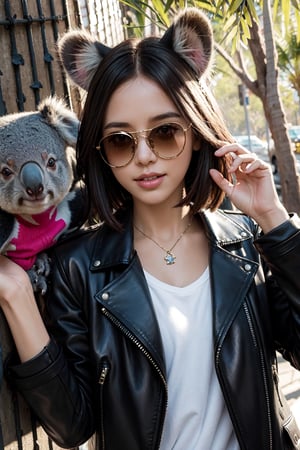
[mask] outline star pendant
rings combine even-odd
[[[164,261],[165,259],[167,265],[171,265],[175,263],[176,257],[177,256],[174,256],[171,252],[167,252],[164,258]]]

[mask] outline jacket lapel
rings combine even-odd
[[[202,215],[208,236],[211,244],[210,265],[210,271],[212,295],[213,307],[213,323],[216,349],[221,344],[233,320],[245,299],[246,294],[251,284],[259,266],[257,261],[245,257],[243,254],[245,250],[242,245],[243,241],[248,241],[248,247],[254,247],[252,242],[254,238],[252,232],[239,222],[237,222],[226,214],[219,212],[211,213],[207,212]]]
[[[127,265],[126,269],[121,271],[120,275],[112,279],[96,296],[97,301],[105,308],[116,318],[120,325],[124,326],[124,331],[137,344],[144,347],[158,365],[164,374],[165,372],[164,353],[158,323],[155,314],[149,290],[147,285],[142,267],[136,253],[133,249],[133,240],[131,228],[128,225],[122,234],[107,230],[107,232],[102,234],[102,238],[95,249],[91,265],[91,270],[94,271],[98,270],[97,261],[101,261],[101,268]]]
[[[245,300],[245,296],[254,278],[257,268],[257,264],[251,261],[246,261],[238,257],[227,253],[223,250],[217,247],[212,251],[210,270],[214,319],[214,327],[215,341],[217,348],[223,340],[227,331],[235,317],[242,304]]]

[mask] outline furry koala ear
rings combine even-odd
[[[58,53],[65,70],[73,82],[82,88],[87,91],[99,64],[103,58],[110,50],[110,48],[94,39],[92,35],[85,31],[78,30],[74,30],[66,33],[57,43]]]
[[[75,113],[68,108],[67,107],[64,102],[56,97],[46,97],[39,105],[38,110],[46,123],[55,129],[65,142],[74,147],[77,141],[78,133],[80,123]]]
[[[174,51],[190,65],[199,78],[203,75],[210,65],[212,57],[213,43],[213,33],[210,21],[208,20],[207,16],[196,8],[187,8],[178,15],[171,26],[167,30],[161,39],[161,43]]]

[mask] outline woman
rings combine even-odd
[[[102,223],[63,242],[53,253],[53,273],[47,301],[47,330],[40,319],[26,275],[10,261],[1,258],[0,300],[15,340],[21,363],[10,368],[10,375],[38,416],[49,435],[61,446],[74,447],[95,435],[91,443],[96,449],[123,450],[189,450],[282,449],[299,447],[298,430],[278,389],[275,351],[279,350],[295,367],[299,368],[300,284],[297,268],[300,264],[299,217],[289,215],[278,199],[269,166],[233,142],[222,120],[207,83],[213,43],[210,23],[197,9],[183,10],[161,39],[128,40],[111,49],[78,32],[67,33],[60,43],[60,55],[72,79],[88,91],[78,141],[78,170],[87,187],[90,203],[88,207]],[[226,194],[239,212],[217,210]]]

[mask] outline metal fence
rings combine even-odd
[[[64,32],[70,26],[76,26],[79,20],[79,16],[76,10],[76,2],[67,2],[67,0],[50,0],[46,1],[38,0],[33,1],[27,0],[2,0],[0,7],[0,115],[16,112],[35,109],[42,98],[55,93],[65,96],[67,92],[67,88],[60,65],[57,59],[55,44],[60,34]]]

